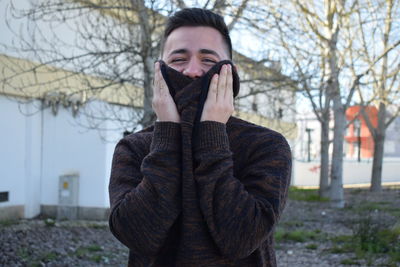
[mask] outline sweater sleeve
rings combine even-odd
[[[111,232],[136,255],[152,257],[159,251],[165,240],[170,229],[180,213],[180,197],[179,192],[181,187],[180,152],[180,125],[172,122],[156,122],[148,155],[144,157],[145,143],[143,139],[137,136],[122,139],[117,145],[114,154],[109,189],[111,208],[109,223]]]
[[[284,137],[274,132],[273,137],[266,134],[258,136],[256,140],[248,138],[249,142],[256,142],[256,145],[247,144],[242,147],[252,150],[240,155],[242,157],[248,156],[245,167],[240,172],[240,177],[235,177],[233,173],[233,163],[232,154],[229,148],[229,141],[226,131],[225,125],[217,122],[206,121],[201,123],[199,131],[199,139],[195,146],[195,177],[199,194],[200,207],[214,241],[224,256],[234,260],[245,258],[262,245],[273,231],[273,227],[277,222],[286,200],[290,177],[291,167],[291,156],[290,149]]]

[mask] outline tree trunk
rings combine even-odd
[[[338,50],[337,44],[340,30],[339,24],[335,23],[334,18],[337,14],[337,10],[342,8],[342,2],[338,2],[329,0],[325,2],[328,35],[326,40],[327,44],[326,50],[326,58],[328,63],[329,77],[327,81],[329,96],[333,103],[334,123],[334,133],[333,148],[331,173],[330,196],[331,206],[337,208],[343,208],[345,203],[344,201],[343,182],[343,147],[345,123],[345,108],[342,103],[340,86],[339,81],[339,74],[340,70],[338,66],[337,52]]]
[[[155,114],[152,108],[153,89],[154,67],[154,61],[155,61],[153,48],[152,43],[152,34],[148,12],[143,0],[131,0],[132,7],[136,8],[140,20],[141,40],[141,55],[143,63],[143,74],[144,72],[143,80],[144,95],[143,104],[143,115],[140,124],[144,127],[146,127],[153,123],[156,118]]]
[[[329,197],[329,111],[322,114],[323,121],[322,119],[321,124],[321,148],[320,155],[321,157],[320,162],[321,166],[320,171],[319,196],[322,197]]]
[[[381,102],[379,106],[378,117],[378,126],[376,129],[374,137],[374,151],[372,171],[371,182],[371,186],[370,190],[373,192],[380,192],[382,188],[381,184],[382,178],[383,159],[384,153],[384,145],[386,130],[386,124],[385,126],[386,118],[386,105]]]
[[[334,121],[334,132],[333,149],[332,162],[331,177],[330,194],[331,206],[337,208],[343,208],[345,204],[344,198],[343,183],[343,146],[344,138],[345,120],[345,116],[344,107],[341,102],[340,95],[338,94],[333,98]]]
[[[370,190],[373,192],[380,192],[382,188],[381,184],[382,176],[383,159],[384,149],[384,145],[385,135],[377,134],[377,136],[374,141],[374,153],[372,171],[371,181],[371,185]]]
[[[143,116],[140,122],[140,124],[144,127],[146,127],[150,125],[155,121],[156,117],[156,116],[152,108],[153,86],[152,82],[153,80],[153,62],[154,62],[151,58],[149,59],[147,58],[143,60],[144,62],[144,79],[143,86],[144,90],[143,109]]]
[[[385,102],[389,102],[388,93],[390,89],[386,87],[387,85],[388,67],[388,54],[386,53],[383,58],[380,84],[379,91],[379,98],[380,100],[378,114],[378,124],[374,135],[374,154],[372,170],[371,183],[371,192],[380,192],[382,189],[381,181],[382,179],[383,157],[384,153],[384,144],[386,129],[386,106]],[[385,50],[389,47],[389,36],[391,31],[392,25],[392,17],[393,1],[386,1],[387,6],[387,13],[385,21],[385,30],[383,36],[383,46]]]

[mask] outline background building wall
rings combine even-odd
[[[81,210],[82,216],[85,217],[85,213],[90,213],[95,217],[93,210],[97,210],[105,216],[109,207],[108,188],[111,166],[111,162],[116,142],[122,137],[122,132],[116,128],[115,122],[104,121],[110,128],[115,130],[100,134],[98,129],[89,129],[84,126],[87,119],[83,114],[73,117],[71,112],[67,109],[60,107],[55,116],[50,109],[40,110],[41,103],[37,100],[25,104],[21,104],[12,99],[0,95],[0,104],[1,108],[0,121],[2,128],[0,135],[0,160],[1,164],[0,173],[0,192],[9,192],[9,201],[0,203],[0,209],[5,217],[10,217],[6,213],[15,217],[33,218],[43,212],[54,217],[59,200],[59,176],[73,174],[79,175],[78,205]],[[102,105],[101,101],[93,101],[87,104],[93,107]]]
[[[43,171],[42,191],[44,192],[50,188],[57,188],[57,190],[53,190],[48,193],[42,195],[42,203],[45,205],[57,205],[58,201],[58,185],[60,175],[75,174],[79,175],[79,206],[94,207],[107,207],[108,203],[103,200],[106,193],[104,189],[104,184],[107,179],[105,169],[105,150],[106,146],[100,138],[96,130],[90,130],[74,125],[74,119],[69,111],[65,109],[60,109],[55,117],[51,112],[44,112],[43,155],[43,165],[47,167]]]
[[[358,162],[354,160],[345,160],[343,164],[343,185],[349,185],[366,184],[370,183],[372,167],[372,161],[368,161]],[[297,186],[319,186],[320,165],[319,161],[306,162],[302,161],[294,161],[293,165],[293,170],[292,185]],[[400,158],[392,159],[386,158],[384,160],[382,176],[382,183],[398,183],[400,180]]]
[[[2,125],[0,133],[0,147],[2,148],[0,154],[0,161],[1,165],[0,172],[0,192],[8,192],[10,200],[0,203],[0,208],[10,207],[5,214],[10,212],[16,216],[31,217],[37,215],[40,211],[40,198],[41,158],[41,113],[31,113],[32,106],[36,104],[36,101],[25,104],[20,104],[15,101],[0,95],[0,104],[1,108],[0,117],[0,125]],[[27,117],[23,114],[31,114]]]

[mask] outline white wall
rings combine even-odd
[[[1,133],[0,144],[1,149],[0,152],[0,191],[9,191],[9,202],[5,202],[0,203],[0,207],[8,205],[23,205],[25,202],[24,193],[25,185],[24,181],[25,175],[24,167],[25,157],[25,120],[22,115],[19,114],[18,105],[0,96],[0,122],[1,128],[0,135]]]
[[[319,161],[306,162],[294,161],[293,164],[293,173],[292,184],[296,186],[319,186],[319,181],[320,165]],[[356,161],[344,161],[343,166],[343,184],[347,185],[352,184],[363,184],[370,183],[372,165],[371,161],[358,162]],[[400,182],[400,159],[385,159],[383,164],[382,181],[384,183]]]
[[[40,139],[41,131],[41,114],[39,113],[31,114],[31,109],[38,102],[34,102],[27,104],[20,104],[0,95],[0,123],[1,127],[0,136],[0,162],[1,166],[0,171],[0,191],[9,191],[9,201],[0,203],[0,207],[11,206],[25,205],[25,217],[32,217],[38,214],[40,210],[40,204],[39,197],[40,193],[41,147]],[[26,116],[22,114],[30,114],[32,115]]]
[[[89,129],[84,126],[78,125],[77,122],[84,125],[89,125],[83,115],[74,118],[69,110],[64,109],[60,109],[56,117],[49,112],[45,112],[44,118],[45,124],[43,139],[43,166],[47,167],[43,169],[42,196],[41,202],[45,205],[57,205],[58,201],[58,180],[61,175],[72,174],[79,174],[79,198],[78,202],[80,207],[109,207],[108,194],[108,185],[112,155],[115,146],[115,142],[106,141],[102,139],[97,129]],[[114,135],[122,136],[122,133],[118,132],[110,132],[105,136],[102,134],[107,140],[111,140],[107,135]],[[91,102],[87,105],[100,105],[100,102]]]
[[[106,120],[105,125],[116,130],[100,132],[96,129],[89,129],[81,125],[88,125],[85,115],[78,115],[75,119],[70,111],[64,108],[60,108],[56,116],[51,113],[50,109],[40,110],[40,101],[26,104],[20,104],[0,94],[0,123],[1,127],[0,136],[0,191],[9,191],[9,201],[0,203],[0,207],[25,205],[25,217],[34,217],[40,213],[40,205],[58,205],[58,196],[59,176],[67,174],[79,174],[79,194],[78,205],[82,207],[109,208],[108,186],[111,168],[111,162],[116,142],[122,137],[122,130],[114,127],[116,123]],[[88,104],[92,107],[104,105],[104,103],[93,101]],[[23,114],[34,114],[29,117]]]
[[[40,191],[42,168],[42,150],[43,112],[34,112],[38,109],[34,106],[39,106],[40,104],[37,100],[28,104],[24,104],[21,108],[24,109],[24,114],[32,114],[27,116],[23,115],[25,120],[25,167],[24,165],[25,173],[25,217],[30,218],[40,214],[40,197],[41,191]]]

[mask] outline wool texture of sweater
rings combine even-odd
[[[162,63],[161,67],[163,75],[177,106],[181,119],[181,123],[157,122],[151,127],[125,137],[117,145],[115,150],[109,187],[111,210],[109,222],[112,233],[130,249],[128,266],[277,266],[273,246],[273,231],[286,201],[291,171],[291,156],[290,149],[284,137],[275,131],[232,117],[225,124],[212,121],[199,122],[212,75],[218,72],[223,64],[232,64],[229,60],[217,64],[202,77],[194,81]],[[234,96],[239,91],[239,79],[234,71]]]

